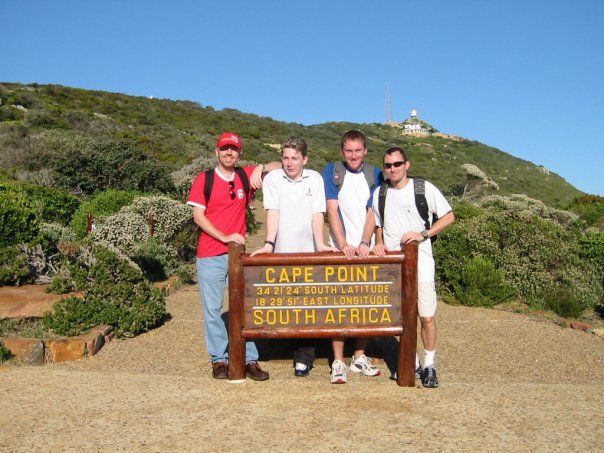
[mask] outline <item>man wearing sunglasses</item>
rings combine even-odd
[[[246,193],[244,182],[236,170],[236,165],[242,154],[242,142],[237,134],[226,132],[220,136],[214,152],[218,159],[218,165],[214,170],[210,196],[206,200],[205,189],[207,172],[199,173],[192,185],[187,203],[193,207],[194,222],[201,228],[197,246],[197,258],[196,263],[204,320],[206,346],[212,363],[212,374],[215,379],[228,379],[228,335],[226,326],[221,316],[223,304],[224,289],[228,281],[228,242],[234,242],[245,245],[246,227],[246,208],[252,193]],[[254,343],[249,340],[246,344],[246,376],[254,380],[262,381],[269,379],[269,374],[261,369],[257,362],[259,354]],[[262,187],[262,173],[282,167],[278,161],[265,165],[242,167],[252,190]]]
[[[455,218],[451,207],[440,191],[431,182],[425,181],[425,194],[430,217],[435,213],[438,218],[428,229],[416,206],[414,184],[415,180],[406,174],[411,164],[405,151],[397,146],[386,150],[383,158],[384,172],[388,183],[382,219],[379,207],[379,190],[373,196],[374,215],[377,229],[376,234],[376,244],[373,250],[376,255],[384,256],[386,251],[399,251],[404,245],[415,241],[419,242],[418,257],[418,310],[421,326],[421,336],[425,354],[423,368],[416,362],[423,387],[435,388],[439,385],[435,366],[436,330],[435,316],[437,301],[435,286],[435,265],[432,253],[432,242],[429,238],[436,235],[454,222]]]

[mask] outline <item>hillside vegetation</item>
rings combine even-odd
[[[530,162],[516,158],[502,151],[471,140],[454,140],[438,137],[405,137],[398,128],[383,124],[328,123],[309,126],[283,122],[231,109],[217,110],[194,102],[134,97],[121,94],[70,88],[56,85],[0,83],[0,166],[12,176],[39,181],[52,176],[48,171],[55,159],[75,149],[85,154],[108,142],[127,142],[161,162],[166,170],[174,171],[201,156],[212,157],[217,135],[227,130],[239,133],[244,141],[244,158],[248,160],[265,161],[278,159],[278,151],[273,145],[292,135],[301,135],[308,140],[311,151],[309,167],[320,170],[326,162],[339,158],[339,141],[342,133],[351,128],[359,128],[367,134],[369,141],[369,161],[379,166],[384,149],[395,145],[408,147],[413,165],[412,173],[421,175],[434,182],[448,195],[461,194],[467,176],[461,165],[468,163],[476,165],[498,185],[500,195],[522,193],[554,207],[567,207],[581,192],[554,173],[550,173]]]
[[[307,138],[311,147],[310,167],[319,170],[329,161],[340,159],[339,140],[345,130],[360,127],[369,138],[369,161],[380,166],[383,151],[392,145],[403,146],[409,151],[413,175],[422,175],[437,184],[451,200],[457,222],[439,235],[435,248],[440,296],[451,302],[476,306],[493,306],[514,301],[533,309],[548,310],[565,317],[591,317],[604,313],[604,198],[581,193],[558,176],[501,151],[473,141],[446,136],[412,137],[402,136],[400,127],[380,124],[329,123],[311,126],[283,122],[227,109],[220,111],[191,102],[152,99],[49,85],[0,84],[0,286],[47,282],[52,293],[81,293],[82,297],[65,298],[44,320],[45,326],[60,335],[78,334],[95,324],[110,324],[119,336],[135,335],[161,324],[166,317],[164,296],[150,283],[173,278],[185,283],[193,281],[198,232],[185,198],[196,173],[216,166],[213,152],[218,134],[228,130],[240,133],[244,141],[243,163],[279,160],[279,143],[293,134]],[[248,232],[257,227],[252,210],[248,211]]]

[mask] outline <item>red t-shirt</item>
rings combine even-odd
[[[215,169],[214,179],[210,199],[207,207],[204,192],[205,172],[199,173],[192,184],[187,203],[191,206],[205,208],[205,215],[218,230],[228,235],[236,233],[244,235],[246,231],[246,213],[247,195],[244,190],[242,181],[238,175],[233,173],[234,189],[235,197],[231,200],[229,182]],[[197,258],[217,256],[228,252],[228,244],[219,241],[202,231],[197,244]],[[255,167],[248,166],[243,168],[249,180]]]

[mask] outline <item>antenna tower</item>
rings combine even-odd
[[[393,122],[392,115],[392,108],[390,92],[390,84],[391,83],[387,82],[386,99],[386,120],[387,124],[389,124]]]

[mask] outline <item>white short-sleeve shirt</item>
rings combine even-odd
[[[312,252],[316,251],[312,228],[312,216],[316,213],[324,213],[326,209],[325,194],[323,180],[320,174],[313,170],[303,169],[301,178],[295,181],[290,179],[282,169],[269,172],[265,177],[263,183],[263,205],[266,210],[273,209],[279,210],[279,222],[274,253]]]
[[[408,231],[420,232],[426,229],[425,224],[418,211],[415,202],[414,183],[412,179],[403,189],[388,188],[384,210],[385,224],[383,224],[378,211],[379,199],[379,190],[374,191],[373,203],[376,225],[383,228],[384,243],[388,250],[393,251],[400,250],[401,237]],[[419,242],[418,259],[418,283],[433,282],[435,278],[435,265],[432,253],[432,244],[430,239]],[[440,218],[452,210],[450,205],[440,191],[429,181],[425,181],[425,193],[430,216],[434,213]]]

